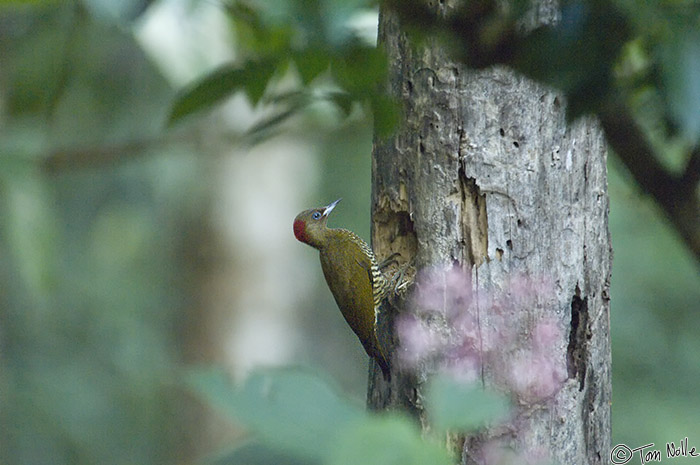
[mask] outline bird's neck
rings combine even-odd
[[[323,226],[324,227],[319,227],[307,232],[305,239],[305,242],[320,251],[324,251],[328,246],[334,238],[335,234],[334,233],[335,229],[330,228]]]
[[[313,246],[322,252],[328,249],[329,246],[334,243],[337,244],[350,239],[356,236],[351,231],[341,228],[331,228],[325,227],[314,232],[312,239],[314,243]]]

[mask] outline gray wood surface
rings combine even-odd
[[[461,450],[462,463],[478,463],[482,446],[494,438],[525,452],[545,447],[556,464],[607,464],[610,450],[610,406],[611,398],[609,308],[608,294],[612,254],[608,226],[606,147],[599,124],[589,118],[566,124],[565,103],[559,94],[502,68],[473,71],[451,61],[440,46],[434,43],[411,47],[395,17],[383,10],[380,15],[379,39],[390,59],[390,92],[404,104],[401,130],[388,140],[376,140],[373,152],[373,248],[380,261],[398,251],[400,262],[412,261],[418,271],[456,264],[471,273],[471,286],[476,293],[508,293],[513,276],[548,280],[552,291],[536,296],[533,304],[504,319],[483,308],[478,322],[483,332],[512,321],[523,336],[506,342],[485,361],[482,374],[484,384],[498,387],[501,366],[523,351],[538,320],[554,321],[563,334],[553,346],[554,358],[564,366],[565,380],[557,395],[545,401],[516,401],[515,421],[453,442]],[[427,428],[422,409],[425,383],[436,367],[426,363],[410,374],[394,361],[392,385],[385,384],[375,366],[367,388],[369,407],[408,410]],[[387,306],[381,326],[384,338],[396,345],[397,337],[390,329],[398,314],[411,311],[421,317],[420,310],[401,302]],[[533,17],[534,22],[556,19],[546,4],[539,10],[550,16]],[[445,334],[444,324],[425,322],[436,333]]]

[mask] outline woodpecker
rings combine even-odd
[[[324,207],[303,211],[295,218],[293,226],[294,234],[298,240],[315,248],[319,251],[321,265],[326,282],[344,318],[359,339],[368,355],[378,363],[386,380],[390,380],[390,372],[388,360],[379,342],[377,335],[377,318],[381,302],[387,294],[390,286],[379,266],[373,252],[366,242],[354,233],[343,228],[328,228],[326,223],[329,215],[341,198]]]

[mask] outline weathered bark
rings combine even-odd
[[[395,17],[384,9],[380,14],[379,39],[390,59],[390,92],[402,101],[405,111],[401,129],[389,141],[376,140],[373,153],[373,247],[380,260],[398,251],[402,261],[412,260],[417,269],[456,263],[471,271],[473,289],[504,289],[513,274],[550,278],[554,288],[553,296],[545,296],[527,311],[527,319],[549,318],[556,320],[564,335],[555,349],[560,360],[567,365],[568,378],[560,391],[548,402],[516,406],[517,427],[489,431],[464,441],[462,463],[478,463],[479,449],[490,437],[497,437],[520,451],[546,447],[555,463],[605,464],[610,450],[610,350],[608,293],[611,261],[606,170],[606,148],[600,127],[590,119],[566,125],[564,103],[558,94],[502,68],[473,72],[451,61],[438,45],[410,46]],[[406,375],[394,364],[392,385],[386,385],[375,372],[369,383],[368,402],[372,408],[406,408],[422,420],[423,390],[430,368]],[[484,383],[492,383],[495,360],[483,367]],[[518,346],[503,351],[503,361],[517,352]],[[492,323],[487,311],[479,323],[485,327]],[[548,21],[554,19],[541,17],[534,21]]]

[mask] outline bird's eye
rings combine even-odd
[[[317,211],[315,211],[314,213],[313,211],[312,218],[315,220],[317,220],[321,218],[321,212]]]

